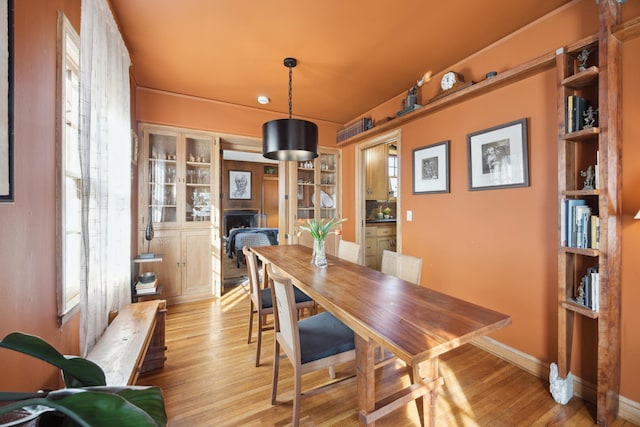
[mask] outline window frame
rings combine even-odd
[[[63,324],[79,310],[80,300],[80,280],[82,268],[81,256],[82,252],[82,228],[80,222],[82,181],[79,162],[80,82],[80,37],[64,13],[58,11],[57,48],[56,146],[56,217],[56,289],[59,325]],[[75,250],[76,263],[72,263],[70,250]],[[69,184],[69,179],[77,181],[72,188]],[[69,269],[69,263],[74,269],[73,274]],[[72,200],[70,194],[77,195]],[[72,239],[76,244],[68,244]],[[77,155],[75,161],[70,160]],[[70,221],[75,225],[70,227]],[[72,108],[75,104],[75,112]]]

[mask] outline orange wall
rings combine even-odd
[[[481,96],[444,109],[402,126],[402,185],[401,196],[403,212],[397,215],[402,222],[402,252],[424,258],[422,284],[509,314],[514,318],[511,326],[492,335],[497,340],[545,362],[557,361],[557,154],[556,77],[553,69]],[[640,39],[625,44],[623,66],[624,152],[623,179],[623,230],[621,394],[634,401],[640,401],[640,369],[636,362],[640,356],[640,337],[634,325],[640,324],[640,312],[636,308],[640,293],[636,285],[640,267],[635,259],[640,249],[640,222],[631,219],[640,207],[640,176],[639,147],[640,132],[635,124],[640,113],[640,86],[635,76],[640,65]],[[574,1],[538,22],[449,68],[463,73],[467,80],[482,81],[485,72],[491,70],[503,71],[597,32],[597,9],[594,1]],[[529,119],[529,160],[530,186],[526,188],[468,192],[467,134],[524,117]],[[451,182],[449,194],[413,195],[411,189],[411,157],[413,149],[450,139]],[[590,382],[595,383],[595,349],[592,345],[595,323],[578,321],[574,342],[591,342],[584,352],[574,351],[571,372]],[[399,96],[363,115],[377,119],[392,115],[398,110],[404,95]],[[423,103],[436,94],[441,74],[437,74],[422,89]],[[626,4],[622,21],[640,15],[640,4]],[[346,188],[354,187],[355,175],[345,167],[343,183]],[[355,146],[343,148],[343,158],[355,163]],[[345,203],[343,213],[347,217],[355,216],[355,206]],[[354,224],[346,223],[345,237],[355,236]],[[405,222],[405,210],[413,210],[413,222]]]
[[[0,337],[14,331],[38,334],[65,354],[78,354],[78,315],[61,327],[57,326],[55,247],[55,171],[56,32],[57,10],[64,10],[74,27],[79,31],[80,13],[80,0],[16,0],[15,4],[15,94],[14,111],[15,119],[14,164],[15,204],[0,204],[0,299],[2,306],[0,313]],[[0,390],[14,390],[33,391],[39,388],[58,386],[58,372],[49,366],[14,352],[0,349],[0,364],[2,371],[0,378]]]
[[[195,97],[179,95],[142,88],[137,89],[137,122],[142,122],[174,126],[199,130],[214,131],[220,133],[258,138],[262,137],[262,124],[270,120],[287,117],[258,109],[228,104]],[[336,131],[340,126],[333,123],[313,120],[318,126],[320,145],[334,147],[336,146]]]
[[[640,115],[640,82],[637,77],[640,66],[640,38],[627,42],[623,47],[623,89],[622,93],[623,119],[622,196],[623,217],[622,222],[622,348],[622,394],[640,403],[640,364],[640,334],[637,329],[640,324],[640,311],[637,306],[640,301],[640,289],[638,285],[640,276],[640,263],[638,259],[640,252],[640,221],[632,218],[640,209],[640,133],[638,122]]]

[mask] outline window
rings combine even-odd
[[[58,13],[58,69],[57,83],[58,89],[57,110],[58,129],[56,137],[56,162],[58,166],[57,187],[57,285],[58,317],[61,324],[77,309],[80,299],[81,259],[82,245],[81,210],[82,180],[80,166],[79,143],[79,130],[80,86],[79,82],[80,42],[78,35],[64,14]]]
[[[398,187],[398,158],[396,152],[395,146],[391,145],[390,147],[388,161],[388,170],[390,198],[397,197]]]

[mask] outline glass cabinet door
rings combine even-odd
[[[177,220],[177,160],[177,135],[150,133],[148,136],[148,171],[149,175],[148,188],[148,210],[154,223],[175,223]]]
[[[320,193],[316,195],[316,206],[320,206],[320,218],[335,218],[338,216],[337,205],[337,163],[337,154],[328,154],[322,153],[320,156],[320,186],[319,184]]]
[[[297,219],[310,219],[315,218],[315,173],[315,161],[298,162],[297,175]]]
[[[210,221],[211,215],[211,202],[210,198],[211,190],[211,152],[212,140],[207,138],[186,136],[185,141],[185,190],[183,203],[185,207],[184,212],[186,222]]]

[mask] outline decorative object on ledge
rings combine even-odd
[[[298,64],[296,58],[284,58],[284,64],[289,70],[289,118],[273,120],[263,124],[263,153],[264,157],[275,160],[294,161],[300,161],[311,160],[318,156],[317,150],[318,142],[318,129],[316,124],[309,121],[292,118],[292,68]]]
[[[346,126],[341,129],[337,131],[337,136],[336,141],[339,142],[343,141],[351,137],[359,134],[373,127],[373,123],[371,118],[361,118],[355,122]]]
[[[408,90],[406,99],[402,103],[402,109],[396,115],[399,117],[410,112],[422,107],[422,106],[418,104],[417,89],[421,87],[424,83],[429,81],[431,76],[431,72],[429,71],[424,74],[416,82],[412,88]]]
[[[449,141],[444,141],[424,147],[417,148],[413,150],[413,194],[442,193],[449,193]]]
[[[591,51],[587,49],[583,49],[580,53],[576,58],[579,62],[579,65],[578,70],[580,71],[584,71],[588,68],[587,67],[586,63],[588,59],[591,52]]]
[[[523,118],[506,124],[479,131],[468,135],[469,190],[478,190],[513,187],[523,187],[529,185],[528,166],[527,119]]]
[[[594,189],[594,185],[595,173],[593,165],[589,165],[586,171],[580,171],[580,175],[585,178],[583,189],[584,190],[590,190]]]
[[[597,125],[597,121],[598,109],[595,109],[591,106],[589,106],[586,111],[583,112],[583,116],[584,124],[583,128],[585,129],[592,128]]]
[[[437,95],[430,99],[429,102],[432,102],[445,96],[452,93],[470,86],[475,83],[473,81],[467,82],[464,81],[464,76],[460,73],[452,71],[448,71],[442,76],[440,84],[440,89]]]
[[[145,238],[147,241],[147,253],[141,253],[139,256],[144,259],[150,259],[155,257],[154,253],[150,251],[150,243],[154,236],[154,233],[152,217],[152,206],[149,206],[148,223],[145,232]]]
[[[491,71],[486,73],[485,78],[487,79],[497,76],[497,72],[495,71]]]

